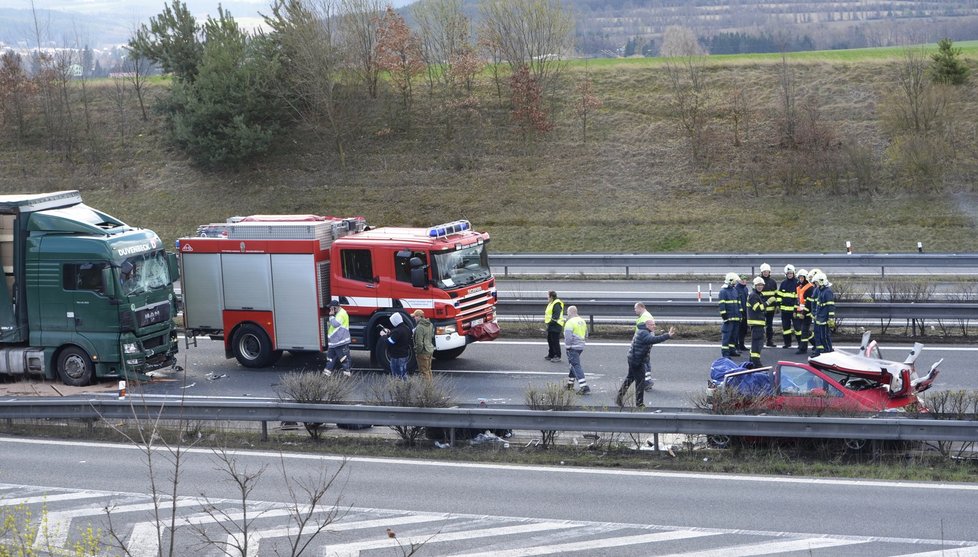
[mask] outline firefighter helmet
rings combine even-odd
[[[809,275],[808,273],[809,282],[815,283],[817,275],[821,274],[821,270],[817,268],[813,268],[815,269],[810,270]]]
[[[732,272],[728,272],[725,276],[725,284],[730,285],[736,284],[739,280],[737,273]]]
[[[824,272],[819,272],[819,274],[815,281],[821,285],[825,285],[829,282],[828,281],[827,277]]]
[[[784,272],[787,276],[788,273],[795,273],[795,269],[793,265],[789,264],[787,264],[784,268]]]
[[[759,276],[754,278],[752,282],[754,286],[761,285],[765,285],[765,279]]]
[[[806,277],[807,280],[808,275],[808,271],[805,269],[799,269],[796,274],[797,277]]]
[[[770,272],[771,270],[771,266],[767,263],[763,263],[760,267],[760,272],[766,272],[764,271]]]

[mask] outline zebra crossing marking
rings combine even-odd
[[[508,550],[455,554],[450,557],[527,557],[575,551],[581,551],[667,541],[719,535],[711,532],[684,530],[615,537],[551,545],[522,548]]]
[[[667,555],[661,557],[748,557],[786,553],[796,551],[809,551],[817,549],[860,544],[869,541],[849,540],[834,538],[823,538],[819,537],[794,540],[739,545],[710,549],[694,552],[686,552]]]

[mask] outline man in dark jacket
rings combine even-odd
[[[633,337],[631,345],[627,354],[628,374],[618,392],[615,403],[620,407],[624,405],[623,398],[630,386],[634,383],[636,387],[635,392],[636,407],[644,408],[644,391],[643,386],[645,375],[644,364],[652,346],[675,336],[675,328],[670,328],[668,333],[661,335],[654,335],[655,327],[655,319],[650,319],[645,322],[645,327],[636,332]]]
[[[754,277],[753,282],[754,288],[751,292],[748,298],[746,320],[751,332],[750,361],[755,368],[761,366],[761,362],[760,357],[765,338],[766,318],[766,313],[767,305],[763,297],[762,292],[766,285],[763,277]]]
[[[765,316],[766,324],[766,338],[768,347],[775,347],[773,339],[773,325],[775,313],[778,308],[776,301],[777,295],[778,284],[771,276],[771,266],[767,263],[763,263],[760,267],[761,272],[760,275],[765,281],[765,285],[761,294],[766,304],[766,312]]]
[[[730,272],[725,275],[724,286],[720,290],[718,298],[719,312],[723,323],[721,327],[721,357],[735,357],[740,355],[737,351],[737,337],[740,325],[742,314],[741,304],[736,291],[735,285],[739,281],[739,277],[736,273]]]
[[[751,289],[748,285],[749,276],[745,275],[741,275],[739,280],[735,287],[741,307],[741,314],[746,317],[747,311],[747,300]],[[737,350],[742,351],[747,351],[747,347],[745,341],[748,330],[746,319],[741,319],[737,337]]]
[[[385,330],[381,331],[381,336],[384,337],[387,343],[387,350],[390,360],[391,373],[395,377],[403,379],[407,379],[407,371],[408,361],[410,357],[413,343],[412,329],[404,322],[404,320],[400,313],[395,313],[390,316],[390,321],[393,328],[389,331]]]
[[[548,292],[548,304],[545,311],[544,321],[547,327],[548,354],[544,359],[553,362],[560,362],[561,356],[560,339],[562,335],[565,321],[564,316],[564,303],[557,297],[557,293],[552,290]]]

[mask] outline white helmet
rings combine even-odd
[[[816,268],[814,268],[809,272],[808,277],[809,281],[813,283],[817,282],[816,281],[816,277],[820,274],[822,273],[820,269]]]
[[[808,277],[808,271],[805,269],[799,269],[796,274],[797,277]]]
[[[787,264],[784,268],[784,272],[787,276],[788,273],[795,273],[795,269],[793,265],[789,264]]]
[[[765,285],[765,279],[759,276],[754,278],[752,282],[754,286],[761,285]]]
[[[770,272],[771,270],[771,266],[767,263],[763,263],[760,267],[760,272],[766,272],[764,271]]]
[[[739,276],[733,272],[728,272],[725,276],[725,284],[730,285],[736,284],[739,280]]]
[[[819,274],[816,278],[815,281],[821,285],[824,285],[828,283],[828,281],[827,276],[823,273],[825,272],[819,272]]]

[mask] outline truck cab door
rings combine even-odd
[[[119,339],[119,330],[118,303],[108,295],[114,290],[113,285],[105,285],[105,278],[112,275],[104,271],[108,268],[108,262],[73,262],[63,264],[62,273],[64,291],[70,293],[72,301],[71,308],[66,314],[69,329],[86,339],[100,354],[111,354],[116,352]]]
[[[339,295],[343,304],[352,315],[368,315],[378,308],[391,307],[391,294],[390,273],[384,273],[380,268],[381,261],[371,249],[339,249],[341,267],[334,285],[330,287],[333,295]]]

